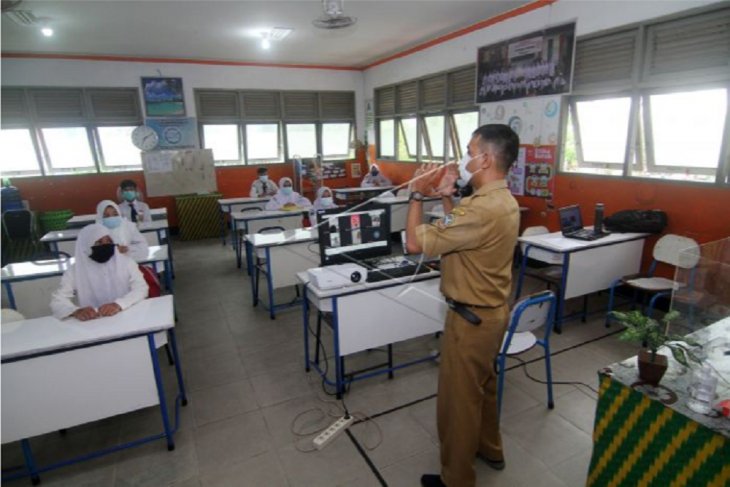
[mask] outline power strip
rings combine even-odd
[[[317,450],[321,450],[335,439],[337,436],[348,428],[354,420],[353,416],[346,417],[344,416],[337,420],[313,440],[315,446]]]

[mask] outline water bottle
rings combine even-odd
[[[712,409],[712,404],[715,399],[715,392],[718,380],[711,368],[706,365],[694,371],[691,383],[689,390],[690,394],[690,398],[687,405],[691,410],[701,414],[708,414]]]
[[[595,211],[594,230],[594,234],[601,234],[603,226],[604,203],[597,203]]]

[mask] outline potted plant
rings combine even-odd
[[[701,360],[692,351],[689,347],[701,347],[695,340],[677,335],[667,335],[666,331],[669,323],[679,317],[679,313],[675,311],[666,314],[662,320],[662,324],[653,319],[643,315],[639,310],[625,313],[619,312],[612,312],[612,316],[623,324],[627,329],[619,336],[619,340],[629,342],[640,342],[645,348],[639,351],[638,360],[639,377],[642,381],[654,385],[658,384],[667,370],[668,365],[666,356],[657,353],[658,349],[665,346],[670,350],[676,361],[686,367],[690,367],[690,361],[701,364]]]

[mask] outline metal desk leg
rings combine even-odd
[[[6,293],[8,298],[9,304],[11,308],[17,311],[17,308],[12,289],[12,285],[11,283],[6,281],[2,284],[5,286]]]
[[[162,241],[161,234],[162,231],[165,231],[166,237],[166,243],[168,247],[168,256],[170,267],[171,276],[174,280],[175,276],[174,271],[173,254],[170,231],[169,227],[165,230],[157,230],[158,236],[158,241],[160,242]]]
[[[342,365],[339,343],[338,309],[338,304],[336,296],[333,300],[333,321],[334,343],[334,350],[335,354],[334,358],[335,369],[336,395],[337,399],[341,399],[344,392],[344,383]]]
[[[254,266],[253,261],[253,251],[250,242],[246,241],[245,244],[246,261],[247,265],[247,271],[249,275],[252,275],[254,270],[253,267]]]
[[[557,310],[554,322],[554,329],[556,333],[562,333],[562,324],[565,302],[565,293],[566,291],[570,257],[570,253],[565,253],[564,257],[562,273],[557,305]]]
[[[304,288],[303,317],[304,333],[304,351],[305,371],[308,372],[310,371],[309,355],[309,315],[310,313],[307,292],[308,286],[305,283]]]
[[[167,290],[170,294],[174,294],[173,291],[171,273],[170,268],[170,264],[169,260],[165,260],[164,263],[165,282]]]
[[[266,247],[266,253],[267,283],[269,295],[269,307],[270,317],[273,321],[275,318],[275,309],[274,294],[272,274],[271,267],[270,248]]]
[[[41,480],[37,472],[35,463],[30,446],[28,438],[21,440],[21,444],[26,464],[26,466],[31,477],[32,485],[39,485]]]
[[[188,402],[182,374],[179,355],[176,341],[176,337],[174,329],[168,329],[168,341],[172,351],[175,363],[176,372],[179,390],[181,395],[181,406],[187,406]]]
[[[160,402],[160,407],[165,434],[167,439],[168,451],[173,451],[175,448],[173,437],[173,433],[171,429],[170,424],[162,379],[161,375],[160,366],[154,339],[154,334],[151,333],[147,335],[149,348],[150,350],[157,390]]]
[[[219,223],[220,233],[222,241],[222,245],[225,246],[226,244],[225,220],[225,217],[223,209],[223,205],[219,205]]]

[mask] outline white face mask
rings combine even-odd
[[[486,154],[480,154],[472,158],[466,153],[458,163],[460,179],[465,182],[463,184],[468,184],[473,175],[482,170],[481,168],[473,173],[467,169],[467,165],[474,159],[481,157]]]

